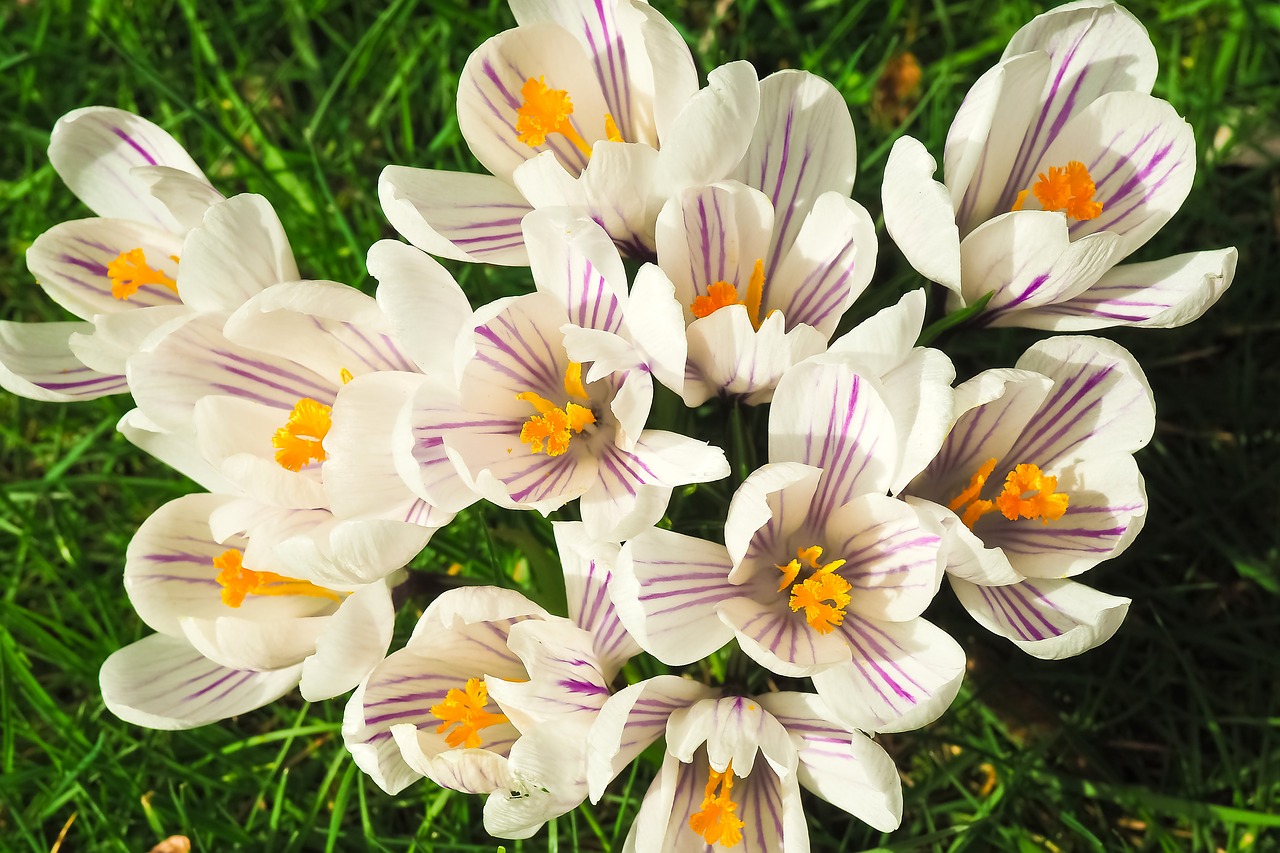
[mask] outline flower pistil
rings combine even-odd
[[[112,283],[112,297],[121,300],[126,300],[137,292],[140,287],[150,285],[164,286],[177,293],[176,281],[163,272],[148,265],[144,250],[138,247],[121,253],[106,266],[107,274]],[[178,256],[170,256],[173,261],[178,262]]]
[[[735,815],[738,804],[732,801],[731,792],[733,783],[732,762],[730,761],[722,773],[709,768],[709,776],[700,810],[689,818],[689,827],[709,844],[718,844],[726,848],[735,846],[742,841],[742,829],[745,823]]]
[[[1045,211],[1065,211],[1068,217],[1078,220],[1090,220],[1099,216],[1103,208],[1103,204],[1093,199],[1096,189],[1095,184],[1084,163],[1072,160],[1064,167],[1052,166],[1038,175],[1038,180],[1030,190],[1021,190],[1012,208],[1015,212],[1021,210],[1029,194],[1033,192]]]
[[[430,708],[430,713],[442,721],[435,731],[442,734],[448,731],[445,742],[451,747],[481,748],[484,743],[478,731],[493,725],[508,722],[508,718],[502,714],[495,714],[484,709],[488,703],[487,687],[483,679],[469,678],[462,690],[455,688],[449,690],[444,700]],[[447,730],[456,725],[452,731]]]
[[[338,593],[313,584],[267,571],[257,571],[244,567],[242,563],[242,553],[236,549],[229,549],[211,561],[220,571],[214,580],[222,587],[221,600],[227,607],[240,608],[247,595],[269,596],[302,595],[329,599],[336,602],[343,600]]]
[[[573,106],[567,90],[551,89],[545,82],[545,77],[528,77],[520,90],[524,100],[517,112],[516,132],[518,140],[532,147],[543,145],[549,135],[559,133],[589,158],[593,149],[575,128],[570,118],[573,112]],[[606,137],[609,141],[622,142],[622,137],[612,115],[605,113],[605,123]]]

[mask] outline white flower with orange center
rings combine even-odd
[[[625,637],[609,607],[582,607],[584,601],[607,601],[603,586],[609,578],[576,558],[566,564],[571,586],[584,596],[570,602],[572,620],[551,616],[514,591],[488,587],[451,590],[438,597],[421,617],[407,645],[379,664],[348,702],[342,734],[358,765],[383,789],[394,794],[422,776],[453,790],[491,795],[485,807],[485,825],[490,834],[513,838],[529,837],[547,820],[575,808],[586,796],[586,732],[610,693],[609,683],[636,648],[631,643],[619,643],[602,655],[599,636]],[[575,531],[567,531],[566,548],[581,542]]]
[[[1059,658],[1082,652],[1110,638],[1128,610],[1128,600],[1100,593],[1070,579],[1128,548],[1144,522],[1148,502],[1133,453],[1147,443],[1154,431],[1154,404],[1145,377],[1132,355],[1115,343],[1092,337],[1057,337],[1032,346],[1012,369],[987,370],[955,389],[958,416],[936,459],[904,490],[914,505],[934,515],[945,527],[947,570],[951,584],[967,609],[984,626],[1038,657]]]
[[[185,150],[165,130],[132,113],[108,107],[86,107],[63,115],[53,129],[49,149],[50,162],[64,182],[97,216],[58,224],[37,238],[27,251],[27,266],[45,292],[80,321],[26,324],[6,321],[0,324],[0,386],[19,395],[63,403],[127,391],[120,348],[127,354],[153,327],[183,310],[176,283],[185,235],[200,223],[208,207],[223,200]],[[95,357],[98,346],[82,354],[80,342],[106,326],[115,338],[114,357]]]
[[[309,575],[281,559],[274,539],[244,532],[238,517],[289,514],[266,506],[245,507],[232,496],[194,493],[167,503],[144,521],[128,547],[124,576],[130,601],[144,622],[158,632],[112,654],[103,665],[100,678],[106,707],[122,719],[152,728],[173,729],[204,725],[263,706],[299,685],[306,700],[319,701],[350,691],[384,657],[395,617],[387,583],[341,584],[328,577]],[[288,526],[292,519],[278,517],[276,526]]]
[[[883,195],[886,228],[919,273],[951,289],[950,308],[965,307],[994,292],[978,322],[1071,332],[1124,324],[1167,328],[1191,322],[1213,304],[1232,281],[1238,252],[1233,248],[1189,253],[1152,262],[1117,265],[1146,243],[1178,210],[1192,186],[1196,155],[1192,129],[1167,102],[1149,95],[1157,72],[1156,52],[1144,28],[1129,12],[1109,0],[1076,0],[1038,16],[1014,35],[999,63],[974,83],[950,128],[944,158],[945,185],[932,179],[938,164],[917,140],[905,136],[895,144],[886,167]]]
[[[938,589],[942,574],[940,525],[887,493],[921,468],[932,454],[915,451],[918,436],[942,434],[932,423],[901,437],[896,422],[903,391],[921,385],[921,373],[860,373],[843,363],[808,362],[791,369],[778,385],[769,415],[769,463],[747,477],[732,498],[725,525],[725,546],[656,528],[628,540],[620,553],[611,590],[622,621],[644,649],[669,665],[684,665],[704,657],[734,638],[745,653],[775,674],[809,678],[842,723],[864,731],[897,731],[918,727],[940,715],[957,693],[965,662],[964,652],[946,633],[919,617]],[[922,381],[946,388],[949,372],[927,376]],[[924,417],[946,423],[949,418],[936,412]]]
[[[837,721],[820,696],[785,691],[754,696],[732,695],[677,676],[659,676],[626,688],[606,701],[589,735],[588,782],[592,802],[599,801],[608,783],[649,745],[665,735],[666,752],[661,769],[645,796],[624,846],[625,851],[700,850],[808,851],[809,841],[800,792],[802,788],[885,832],[900,824],[902,805],[901,787],[890,756],[865,735]]]
[[[653,393],[652,376],[675,382],[683,365],[683,333],[668,283],[651,267],[641,271],[631,292],[616,248],[597,224],[542,210],[525,218],[536,292],[494,302],[458,323],[458,335],[451,338],[439,320],[427,320],[448,293],[465,302],[457,285],[423,254],[400,244],[378,244],[369,261],[380,281],[378,297],[427,376],[400,415],[401,433],[393,452],[411,490],[433,505],[454,512],[482,497],[506,507],[550,512],[579,497],[582,517],[592,537],[616,541],[657,521],[665,510],[673,487],[725,477],[729,471],[722,450],[682,435],[645,428]],[[420,340],[419,317],[438,338]]]

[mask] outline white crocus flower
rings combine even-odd
[[[933,180],[936,163],[919,142],[907,136],[896,142],[886,167],[883,195],[886,228],[917,271],[951,290],[950,306],[968,306],[993,290],[979,323],[1074,331],[1124,324],[1159,327],[1183,325],[1199,316],[1221,296],[1235,274],[1236,249],[1187,253],[1155,262],[1116,265],[1144,245],[1179,208],[1193,185],[1196,151],[1191,128],[1168,103],[1149,94],[1157,72],[1156,53],[1144,28],[1129,12],[1107,0],[1079,0],[1044,13],[1015,33],[999,64],[982,76],[970,91],[949,130],[944,159],[945,185]]]
[[[119,338],[136,341],[182,306],[177,290],[184,235],[199,224],[209,206],[223,200],[185,150],[164,129],[125,110],[89,106],[63,115],[54,127],[49,148],[50,161],[66,186],[98,216],[59,224],[38,237],[27,252],[28,267],[49,296],[81,321],[31,324],[0,322],[0,385],[11,392],[36,399],[61,402],[90,399],[127,390],[122,368],[82,357],[75,342],[107,325]]]
[[[505,507],[550,512],[577,498],[590,536],[616,541],[660,519],[675,486],[718,479],[729,474],[722,450],[672,432],[645,429],[652,397],[652,375],[677,375],[683,361],[679,318],[669,298],[640,298],[650,285],[661,289],[661,279],[642,272],[629,296],[626,274],[615,247],[599,227],[587,220],[566,220],[556,212],[537,212],[526,219],[536,293],[497,301],[478,310],[464,322],[446,375],[441,377],[440,360],[452,346],[439,340],[415,350],[428,379],[420,384],[412,403],[401,412],[402,429],[392,450],[411,490],[433,505],[456,512],[481,496]],[[422,262],[387,260],[415,250],[384,243],[376,267],[382,271],[378,298],[412,349],[414,321],[445,301],[435,291],[458,291],[452,279]],[[651,339],[676,342],[675,348],[646,343]],[[439,321],[425,328],[441,330]]]
[[[633,257],[653,255],[653,222],[663,201],[679,189],[728,176],[744,155],[759,106],[759,87],[754,70],[743,61],[712,71],[707,87],[699,91],[695,65],[683,38],[669,22],[642,0],[553,0],[511,0],[518,26],[485,42],[469,58],[460,79],[457,103],[460,129],[474,155],[491,174],[470,174],[392,166],[383,171],[379,192],[385,214],[401,234],[425,251],[454,259],[517,265],[529,263],[519,220],[533,208],[565,207],[601,223],[615,242]]]
[[[110,655],[99,676],[106,706],[121,719],[153,728],[172,729],[196,727],[252,710],[275,700],[301,682],[303,697],[314,702],[352,690],[386,653],[395,618],[386,580],[362,585],[335,585],[326,578],[306,577],[281,561],[269,540],[214,530],[228,522],[216,518],[236,502],[224,495],[191,494],[167,503],[144,522],[128,546],[124,576],[129,599],[145,623],[158,632]]]
[[[1098,592],[1069,579],[1122,552],[1133,541],[1145,519],[1147,505],[1144,484],[1132,454],[1149,442],[1154,430],[1154,401],[1138,362],[1119,345],[1093,337],[1058,337],[1033,345],[1011,370],[988,370],[956,388],[957,419],[936,459],[905,489],[914,504],[933,513],[945,527],[949,581],[962,602],[979,623],[1037,657],[1061,659],[1099,645],[1115,633],[1128,610],[1129,600]]]
[[[940,527],[888,493],[923,467],[943,433],[949,410],[922,412],[918,400],[936,398],[952,379],[950,371],[920,372],[908,344],[901,364],[882,363],[885,373],[856,372],[849,366],[861,344],[850,340],[845,354],[796,366],[779,383],[769,414],[769,463],[750,475],[733,496],[725,526],[725,546],[655,528],[627,541],[620,553],[612,592],[622,620],[641,646],[667,664],[687,664],[711,653],[735,637],[743,651],[769,670],[791,677],[809,676],[843,724],[866,731],[903,730],[923,725],[943,712],[957,692],[966,657],[952,638],[919,616],[935,595],[942,576]],[[912,340],[918,325],[917,298],[876,318],[862,342],[881,341],[893,352],[892,337]],[[914,434],[902,439],[888,400],[913,401]],[[914,312],[917,322],[899,326],[895,321]]]
[[[123,428],[133,440],[200,480],[212,473],[217,488],[263,504],[291,510],[287,531],[267,532],[278,516],[246,514],[242,523],[260,536],[279,539],[278,551],[292,562],[349,582],[366,582],[402,567],[451,516],[404,492],[397,471],[388,466],[363,472],[363,494],[352,495],[325,482],[325,465],[342,460],[345,447],[328,440],[332,409],[339,391],[353,376],[414,370],[413,362],[402,353],[388,322],[371,297],[334,282],[285,282],[264,289],[229,316],[214,312],[193,316],[129,360],[128,374],[140,410]],[[392,485],[392,500],[376,500]],[[171,437],[189,437],[185,448]]]
[[[665,734],[667,751],[659,773],[646,794],[623,849],[640,853],[732,849],[752,853],[809,851],[810,844],[799,792],[801,787],[885,832],[896,828],[901,821],[902,795],[895,767],[887,754],[866,736],[835,721],[820,697],[801,693],[775,693],[757,696],[725,695],[707,686],[673,676],[660,676],[624,689],[606,702],[590,732],[588,776],[592,801],[598,801],[606,785],[643,749]]]
[[[597,547],[581,536],[580,524],[557,527],[562,553],[580,549],[565,562],[572,620],[551,616],[516,592],[489,587],[451,590],[440,596],[423,615],[408,643],[378,666],[348,703],[343,736],[357,763],[386,791],[394,793],[423,776],[453,790],[490,795],[485,807],[485,825],[490,834],[512,838],[528,838],[549,818],[568,812],[586,798],[586,732],[609,694],[609,683],[637,647],[627,641],[603,590],[609,575],[580,554]]]

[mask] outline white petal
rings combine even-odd
[[[1018,582],[1024,578],[1012,566],[1009,558],[999,547],[989,547],[968,528],[954,512],[936,503],[909,496],[906,501],[920,513],[930,516],[943,529],[943,543],[942,547],[946,573],[950,576],[989,586],[996,586]]]
[[[743,597],[728,598],[718,604],[716,610],[723,622],[732,628],[742,651],[763,667],[776,674],[798,678],[808,676],[850,660],[849,644],[838,634],[822,634],[810,627],[803,614],[790,612],[786,604],[788,596],[787,590],[779,590],[765,603]]]
[[[909,136],[903,136],[895,142],[885,167],[882,196],[885,227],[910,264],[922,275],[956,293],[960,292],[961,269],[960,258],[960,238],[948,189],[932,178],[938,166],[921,143]]]
[[[773,770],[784,775],[791,775],[797,767],[797,756],[794,743],[779,722],[763,709],[753,697],[729,695],[703,700],[693,705],[675,710],[672,714],[667,729],[667,748],[670,753],[684,762],[693,762],[696,753],[704,743],[710,766],[721,773],[732,762],[735,776],[742,778],[751,776],[757,754],[762,755]]]
[[[420,553],[439,526],[430,523],[447,517],[428,511],[424,520],[402,521],[389,519],[335,520],[330,513],[322,513],[328,520],[307,533],[286,538],[274,546],[280,558],[296,574],[318,583],[338,587],[345,587],[371,583],[390,577]]]
[[[107,395],[129,391],[124,375],[105,374],[86,367],[71,351],[67,340],[74,334],[92,332],[92,324],[79,322],[31,323],[0,321],[0,388],[27,398],[52,402],[69,402],[94,399]]]
[[[306,701],[318,701],[335,697],[356,687],[385,656],[390,643],[395,620],[395,613],[387,583],[379,582],[365,586],[346,597],[315,642],[315,653],[303,662],[300,690]]]
[[[965,669],[966,657],[962,648],[945,632],[921,618],[902,623],[878,622],[847,616],[837,631],[845,635],[853,648],[853,662],[814,674],[813,680],[816,690],[839,721],[848,727],[870,733],[904,731],[920,727],[938,718],[956,697]]]
[[[73,333],[68,342],[73,353],[87,366],[100,372],[125,375],[128,358],[151,347],[170,331],[182,325],[191,315],[191,310],[182,304],[175,304],[95,316],[91,334]]]
[[[627,293],[627,276],[617,249],[603,229],[592,220],[576,218],[564,210],[535,211],[524,220],[523,226],[530,253],[530,268],[538,290],[552,294],[565,308],[569,322],[581,328],[615,333],[621,328]]]
[[[759,82],[759,112],[752,139],[734,177],[767,194],[776,213],[765,280],[776,274],[779,262],[795,240],[800,225],[820,195],[830,191],[847,198],[852,188],[857,164],[854,126],[845,99],[829,82],[806,71],[786,70],[771,74]]]
[[[370,274],[378,280],[377,301],[395,329],[402,344],[422,370],[444,377],[450,375],[456,343],[471,316],[470,306],[460,287],[446,269],[430,257],[394,241],[383,240],[370,247],[367,262]]]
[[[661,182],[661,154],[647,145],[631,143],[599,142],[594,147],[591,159],[580,178],[581,191],[585,197],[585,209],[576,212],[598,222],[605,230],[621,252],[628,257],[652,260],[654,251],[654,232],[655,222],[664,199],[655,189]]]
[[[541,728],[523,734],[513,746],[507,761],[508,784],[493,791],[487,799],[484,808],[484,824],[486,832],[497,837],[518,839],[531,837],[549,820],[569,812],[585,800],[587,792],[585,773],[585,727],[564,726],[555,729]]]
[[[296,280],[300,278],[287,237],[274,210],[265,198],[252,194],[242,194],[209,207],[202,224],[188,235],[183,247],[179,269],[178,286],[184,302],[197,310],[206,311],[234,310],[256,293],[275,283]]]
[[[528,260],[520,225],[523,215],[532,209],[525,197],[507,180],[485,174],[475,174],[389,165],[381,173],[378,188],[382,209],[391,225],[416,247],[431,254],[455,260],[481,262],[507,266],[525,266]]]
[[[755,125],[760,107],[760,90],[755,71],[749,63],[739,60],[721,66],[708,73],[708,85],[691,98],[675,118],[663,139],[658,162],[659,196],[668,197],[687,187],[704,185],[728,177],[741,160],[749,144],[747,129]]]
[[[1017,314],[1014,318],[1019,326],[1064,332],[1081,331],[1124,325],[1148,328],[1171,328],[1184,325],[1198,318],[1220,298],[1234,278],[1239,252],[1234,248],[1188,253],[1148,263],[1124,264],[1113,268],[1088,290],[1068,300]]]
[[[627,319],[628,328],[635,343],[645,355],[649,368],[657,380],[672,391],[682,393],[688,346],[686,337],[683,308],[675,297],[674,285],[658,266],[646,263],[638,272],[632,286]]]
[[[135,166],[129,175],[139,182],[149,186],[151,194],[165,206],[178,224],[180,234],[200,225],[206,209],[226,198],[201,175],[194,174],[172,166],[157,165],[153,166]]]
[[[759,329],[753,328],[744,305],[729,305],[691,323],[688,329],[689,365],[715,392],[745,396],[748,404],[755,405],[769,401],[780,378],[795,364],[822,351],[826,344],[826,337],[817,330],[801,325],[786,332],[786,321],[781,313],[774,313],[764,319]],[[687,375],[685,398],[687,406],[696,404],[691,400]]]
[[[724,546],[669,531],[654,528],[628,541],[620,552],[610,593],[619,617],[640,646],[664,662],[673,665],[684,665],[703,658],[720,648],[732,638],[732,631],[714,618],[715,606],[720,600],[738,595],[741,590],[727,581],[731,564]]]
[[[619,547],[616,543],[600,542],[587,536],[584,525],[572,522],[553,522],[552,527],[564,574],[569,618],[594,638],[594,650],[607,677],[612,678],[629,659],[640,652],[640,648],[621,623],[609,594],[613,567],[617,562]]]
[[[300,665],[269,672],[240,671],[220,666],[202,656],[184,639],[156,633],[115,652],[104,662],[99,676],[104,705],[121,720],[150,728],[168,730],[188,729],[219,721],[263,707],[292,690],[300,675]]]
[[[978,586],[952,577],[952,586],[961,602],[979,624],[996,634],[1005,637],[1029,654],[1042,659],[1060,659],[1076,655],[1100,645],[1116,633],[1128,610],[1131,600],[1106,594],[1070,580],[1030,579],[1017,584],[997,587]]]
[[[26,252],[28,269],[52,299],[80,318],[90,320],[96,315],[124,312],[141,307],[179,304],[178,294],[164,285],[144,285],[126,299],[117,299],[112,294],[113,283],[107,267],[123,253],[138,249],[143,250],[147,265],[175,280],[178,274],[178,257],[182,248],[182,240],[167,230],[141,223],[122,220],[97,218],[62,222],[40,235]]]
[[[117,425],[117,429],[128,441],[195,482],[207,491],[225,494],[235,494],[238,488],[198,452],[193,428],[180,431],[166,431],[152,421],[139,409],[132,409],[123,416]]]
[[[273,671],[302,663],[305,658],[314,653],[316,641],[329,621],[328,616],[290,618],[286,615],[269,621],[253,621],[233,616],[210,619],[184,617],[179,624],[184,636],[202,655],[225,667],[258,671]],[[263,601],[263,609],[283,602],[279,598]],[[292,606],[293,602],[285,602],[286,607]]]
[[[775,558],[794,532],[806,523],[821,469],[795,462],[777,462],[765,464],[750,474],[736,490],[730,502],[725,523],[725,543],[734,567],[731,579],[741,583],[754,574],[754,566],[744,563],[749,554],[765,561]]]
[[[527,676],[517,681],[508,681],[490,676],[486,680],[490,698],[498,703],[513,725],[522,732],[529,732],[544,724],[560,727],[582,725],[585,730],[610,694],[610,689],[594,652],[592,636],[566,619],[528,620],[512,626],[507,646],[523,661]]]
[[[905,361],[911,354],[922,329],[926,308],[924,288],[906,293],[895,305],[881,310],[832,342],[826,353],[814,359],[818,361],[848,361],[856,368],[862,368],[870,375],[882,378]]]
[[[123,110],[106,107],[84,107],[61,116],[53,130],[49,148],[50,161],[66,185],[98,215],[142,221],[176,233],[181,227],[162,202],[151,195],[148,184],[132,175],[133,167],[160,165],[174,167],[203,179],[201,170],[181,146],[165,131],[146,119]]]

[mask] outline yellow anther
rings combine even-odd
[[[331,408],[310,398],[302,398],[293,407],[286,425],[278,429],[273,436],[272,443],[276,450],[275,459],[278,464],[290,471],[299,471],[313,461],[322,462],[327,458],[322,443],[331,426]]]
[[[1008,520],[1040,518],[1044,524],[1064,516],[1070,497],[1064,493],[1056,493],[1057,476],[1045,475],[1035,464],[1020,464],[1007,474],[1002,492],[993,500],[979,499],[980,494],[996,465],[994,458],[984,463],[971,479],[969,485],[947,505],[953,512],[963,512],[960,519],[970,530],[979,519],[998,509]]]
[[[624,140],[620,131],[614,119],[611,114],[605,113],[605,127],[607,140],[611,142],[623,142]]]
[[[238,549],[230,549],[212,560],[214,567],[220,570],[215,579],[221,587],[221,601],[231,608],[239,608],[247,595],[270,596],[301,595],[324,598],[334,601],[341,601],[342,597],[338,593],[307,582],[264,571],[256,571],[243,567],[242,554]]]
[[[700,811],[690,816],[689,827],[709,844],[718,844],[727,848],[735,846],[742,841],[742,829],[745,823],[736,816],[737,804],[732,801],[731,796],[733,781],[732,764],[730,761],[723,773],[709,769],[709,776]]]
[[[515,128],[518,140],[532,147],[543,146],[548,135],[560,133],[586,156],[591,156],[591,147],[573,127],[570,117],[573,112],[573,106],[566,90],[551,89],[545,83],[545,77],[530,78],[525,81],[521,91],[524,101],[518,109],[518,115]]]
[[[1004,516],[1009,520],[1041,518],[1043,524],[1059,519],[1065,514],[1070,498],[1064,493],[1056,493],[1057,476],[1045,475],[1035,464],[1020,464],[1008,475],[1003,493],[996,499],[996,503]],[[1026,493],[1032,493],[1027,497],[1023,497]]]
[[[782,572],[782,577],[777,588],[780,593],[793,583],[798,575],[801,568],[799,560],[793,559],[789,563],[784,565],[778,564],[774,566]]]
[[[584,386],[582,376],[582,364],[577,362],[570,362],[566,370],[564,378],[564,387],[567,394],[572,397],[576,397],[583,400],[588,400],[589,398]]]
[[[484,743],[478,731],[489,726],[509,722],[504,714],[496,714],[485,710],[488,703],[487,687],[483,679],[469,678],[463,691],[455,688],[449,690],[444,700],[430,708],[430,713],[442,721],[435,732],[443,734],[453,726],[457,726],[446,735],[446,743],[451,747],[480,748]]]
[[[343,385],[350,383],[354,378],[353,374],[346,368],[341,368],[339,376]]]
[[[107,265],[107,274],[112,283],[112,294],[115,299],[125,300],[135,294],[140,287],[148,285],[161,285],[177,293],[176,281],[163,272],[148,265],[143,248],[135,248],[121,253]],[[176,262],[178,257],[170,256]]]
[[[1065,211],[1068,217],[1078,220],[1090,220],[1099,216],[1103,208],[1102,203],[1092,200],[1097,188],[1086,167],[1081,161],[1069,161],[1065,168],[1053,166],[1038,175],[1038,180],[1030,190],[1022,190],[1011,209],[1015,211],[1022,209],[1029,194],[1033,193],[1045,211]]]
[[[748,316],[754,328],[760,328],[760,315],[764,278],[763,259],[757,259],[750,277],[745,298],[740,300],[737,287],[731,283],[723,281],[716,282],[708,286],[706,295],[698,295],[690,305],[690,309],[695,318],[703,318],[724,307],[741,304],[747,308]]]

